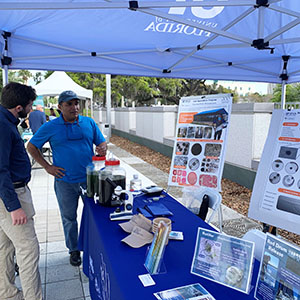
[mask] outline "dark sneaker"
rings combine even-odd
[[[73,266],[80,266],[81,264],[81,260],[80,251],[74,251],[70,252],[70,264]]]

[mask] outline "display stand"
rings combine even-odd
[[[253,266],[254,243],[249,241],[243,240],[235,237],[229,236],[205,229],[199,227],[191,269],[192,274],[203,277],[244,293],[249,294],[251,287],[251,281]]]
[[[151,245],[148,250],[147,253],[145,261],[145,266],[148,271],[151,275],[163,273],[166,273],[166,269],[164,264],[163,262],[163,258],[169,232],[169,227],[162,220],[158,225],[158,227]]]
[[[213,95],[186,97],[182,98],[179,104],[175,138],[172,159],[169,176],[167,191],[169,193],[170,186],[185,187],[192,187],[209,189],[217,193],[221,190],[221,182],[224,165],[225,155],[232,103],[232,97],[228,94],[221,94],[217,95]],[[222,231],[222,212],[219,205],[217,208],[215,204],[217,198],[215,194],[210,196],[210,207],[214,213],[218,210],[219,218],[218,217],[220,231]]]

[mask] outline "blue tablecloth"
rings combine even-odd
[[[83,252],[83,271],[89,277],[90,295],[93,300],[139,300],[156,299],[152,293],[199,282],[217,299],[227,300],[238,299],[254,299],[254,287],[259,267],[259,263],[255,260],[250,294],[248,295],[192,274],[190,272],[198,227],[212,229],[209,225],[196,216],[167,194],[160,201],[175,214],[172,217],[172,230],[183,231],[184,241],[169,240],[164,256],[164,262],[167,273],[152,276],[156,285],[144,288],[137,275],[147,274],[144,264],[147,246],[135,249],[120,241],[128,235],[119,225],[120,221],[109,221],[109,214],[114,208],[103,207],[95,204],[91,198],[85,198],[79,238],[80,248]],[[134,207],[143,207],[147,199],[146,195],[135,198]]]

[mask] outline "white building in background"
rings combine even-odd
[[[212,81],[208,80],[207,83],[210,84],[216,83],[217,85],[221,85],[226,88],[233,90],[235,90],[238,95],[242,96],[246,96],[247,94],[256,93],[256,92],[262,95],[264,95],[268,94],[269,89],[268,88],[269,83],[259,82],[252,82],[232,81],[224,81],[220,80]]]

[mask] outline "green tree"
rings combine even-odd
[[[28,79],[34,76],[32,74],[30,71],[26,70],[20,70],[18,71],[17,72],[17,76],[23,84],[27,84],[28,83]]]
[[[39,84],[42,80],[43,82],[43,77],[44,77],[42,73],[43,72],[36,72],[33,77],[33,79],[36,85],[37,84]]]
[[[287,84],[286,87],[286,102],[300,102],[300,84]],[[273,96],[271,100],[273,102],[281,102],[281,93],[282,87],[279,83],[275,88],[273,92]]]
[[[9,70],[8,73],[8,81],[11,82],[17,82],[24,83],[22,79],[18,76],[18,72],[17,71],[13,71]],[[2,91],[3,85],[3,75],[1,67],[0,69],[0,92]]]

